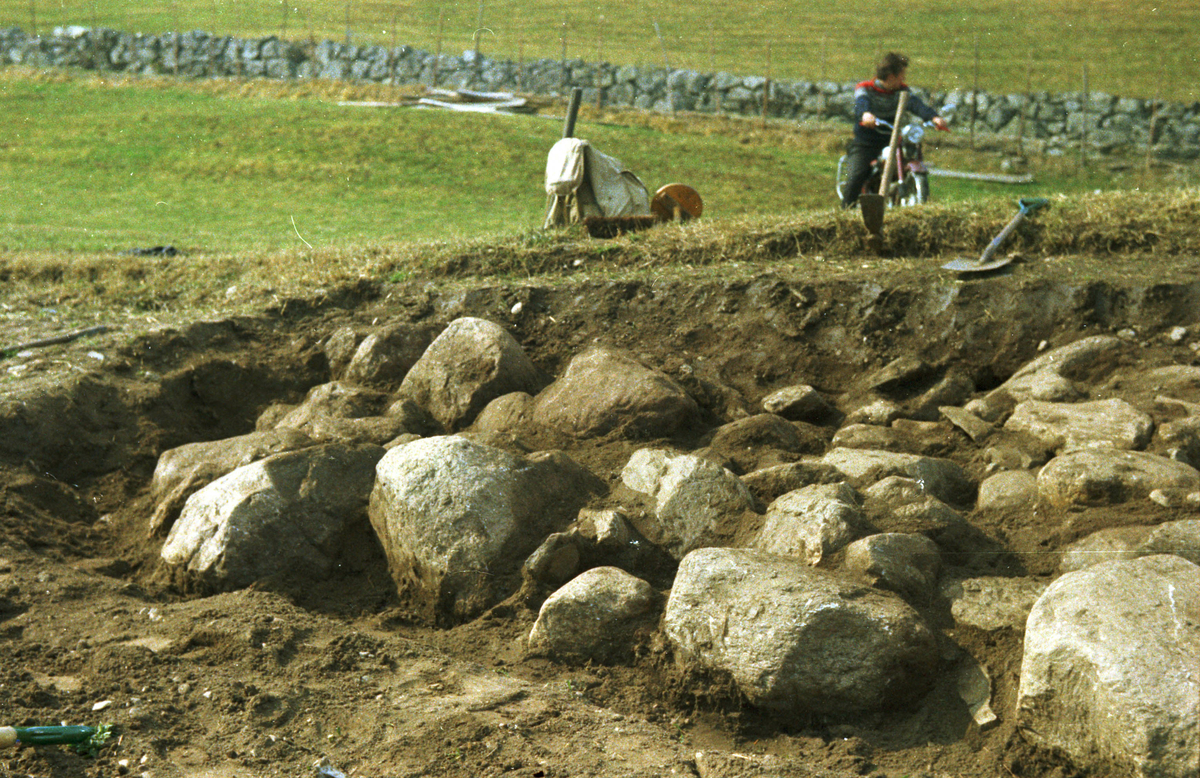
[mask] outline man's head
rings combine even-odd
[[[905,55],[895,52],[888,52],[880,61],[876,70],[876,79],[892,88],[900,86],[904,81],[905,74],[909,61]]]

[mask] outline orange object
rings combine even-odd
[[[651,201],[650,206],[653,213],[662,220],[684,220],[699,217],[703,210],[703,203],[698,193],[692,187],[679,183],[672,183],[663,186],[657,190]]]

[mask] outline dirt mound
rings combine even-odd
[[[1025,747],[1012,722],[1022,638],[1016,631],[954,630],[954,643],[986,664],[1000,723],[985,731],[974,725],[951,680],[941,681],[916,709],[848,718],[814,712],[802,720],[781,720],[746,707],[722,678],[679,677],[664,645],[646,645],[632,666],[567,667],[524,654],[537,603],[518,597],[459,628],[438,631],[415,621],[393,589],[380,552],[352,575],[305,586],[303,570],[284,586],[197,597],[171,587],[157,560],[160,541],[148,538],[150,476],[161,452],[184,443],[246,434],[267,405],[299,402],[308,388],[330,379],[323,340],[347,325],[363,334],[402,320],[442,326],[461,315],[491,319],[510,331],[540,370],[558,376],[572,357],[596,343],[623,349],[675,378],[702,406],[702,425],[671,445],[700,449],[715,426],[759,410],[765,397],[785,386],[809,383],[845,409],[861,408],[880,369],[904,357],[929,368],[899,401],[915,399],[953,368],[981,393],[998,385],[1041,351],[1097,333],[1116,333],[1137,345],[1137,360],[1156,365],[1197,363],[1199,283],[1193,281],[1077,282],[1019,266],[1013,274],[967,283],[922,272],[883,278],[848,275],[825,281],[787,269],[714,278],[667,277],[530,284],[358,284],[349,292],[256,316],[167,327],[133,338],[120,329],[10,362],[0,411],[0,631],[0,724],[115,723],[122,736],[93,759],[50,746],[3,753],[4,774],[196,776],[273,775],[569,775],[926,775],[1037,776],[1072,772],[1066,762]],[[955,565],[974,574],[1049,575],[1061,545],[1093,529],[1138,521],[1136,512],[1097,510],[1058,523],[994,513],[954,541]],[[613,485],[639,443],[614,436],[567,443],[570,456]],[[986,465],[971,439],[947,424],[928,445],[978,478]],[[813,425],[807,447],[826,446],[835,428]],[[930,623],[949,630],[946,614],[930,608]]]

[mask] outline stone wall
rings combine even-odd
[[[0,64],[73,67],[144,74],[171,74],[188,77],[228,77],[344,79],[397,84],[420,84],[485,91],[512,91],[545,96],[566,96],[574,86],[582,88],[584,103],[666,112],[681,111],[762,116],[766,90],[766,115],[777,119],[851,121],[854,84],[776,80],[755,76],[544,59],[521,62],[495,60],[469,52],[459,56],[440,56],[406,46],[389,49],[379,45],[353,46],[327,40],[315,44],[269,38],[242,39],[197,31],[151,35],[78,27],[57,28],[53,35],[33,37],[16,28],[0,30]],[[978,94],[974,108],[976,132],[1035,140],[1042,149],[1055,153],[1086,140],[1089,147],[1101,152],[1144,150],[1151,141],[1156,157],[1188,161],[1200,157],[1200,104],[1160,103],[1156,112],[1151,101],[1096,93]],[[958,104],[951,121],[962,129],[970,125],[971,92],[932,93],[917,91],[929,105]]]

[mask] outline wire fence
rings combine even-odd
[[[1200,3],[1154,4],[1140,0],[1059,0],[1054,3],[1018,3],[997,14],[980,3],[951,6],[936,0],[922,0],[898,7],[880,0],[813,0],[801,11],[789,0],[761,0],[755,3],[681,4],[657,0],[571,4],[546,0],[412,0],[403,4],[362,0],[174,0],[150,4],[127,0],[0,0],[0,26],[18,26],[34,34],[47,34],[57,26],[78,25],[154,33],[196,30],[241,36],[344,41],[354,44],[406,45],[453,55],[472,49],[502,59],[561,58],[711,72],[728,72],[798,80],[847,82],[869,77],[873,63],[884,50],[902,50],[912,58],[911,80],[934,91],[977,88],[996,93],[1081,91],[1082,66],[1088,66],[1091,90],[1120,96],[1193,102],[1200,98],[1196,84],[1197,59],[1193,32],[1200,29]]]

